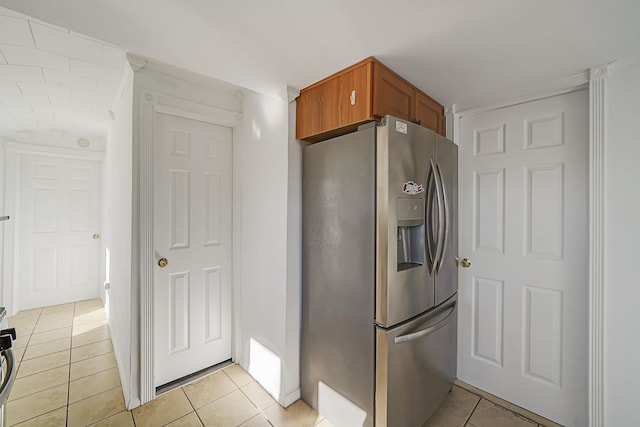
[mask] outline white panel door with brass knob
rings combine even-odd
[[[157,112],[154,117],[154,192],[153,228],[154,232],[154,297],[155,385],[160,386],[231,358],[231,320],[232,182],[232,129],[226,127]]]
[[[587,226],[588,152],[588,102],[586,90],[571,93],[460,118],[460,241],[459,256],[471,260],[459,269],[459,316],[458,377],[464,381],[566,426],[587,426],[588,230]]]
[[[18,284],[19,306],[21,310],[100,297],[100,241],[98,232],[100,228],[100,161],[44,155],[22,154],[19,158],[19,209],[14,219],[19,228],[19,259]]]

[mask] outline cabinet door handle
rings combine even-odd
[[[351,94],[349,98],[350,98],[351,105],[355,105],[356,101],[356,90],[352,90]]]

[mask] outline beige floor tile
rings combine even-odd
[[[102,326],[82,333],[75,331],[73,332],[72,347],[78,347],[112,338],[110,336],[109,330],[107,326]]]
[[[70,319],[45,321],[45,322],[39,320],[34,329],[34,333],[40,333],[58,329],[66,328],[67,327],[71,327],[73,323],[72,318],[68,318]]]
[[[242,424],[241,423],[241,427],[271,427],[271,425],[263,414],[259,414]]]
[[[71,337],[71,333],[72,331],[71,326],[67,328],[63,328],[47,332],[41,333],[34,333],[31,337],[29,341],[29,345],[33,345],[40,344],[57,340],[69,337]]]
[[[73,323],[73,332],[74,336],[76,336],[94,331],[103,329],[108,327],[108,323],[106,319],[104,320],[91,322],[77,323]]]
[[[62,351],[70,349],[71,345],[71,339],[72,338],[68,337],[40,344],[29,344],[26,349],[24,356],[24,360],[27,360]]]
[[[45,390],[61,384],[67,384],[69,377],[69,365],[65,365],[60,367],[52,369],[32,375],[16,379],[10,393],[9,400],[15,400],[31,394]]]
[[[42,312],[42,308],[36,308],[38,309],[23,310],[17,313],[13,316],[7,318],[9,321],[34,320],[35,322]]]
[[[105,340],[83,346],[72,348],[71,353],[71,363],[108,353],[113,352],[113,348],[111,340]]]
[[[16,329],[17,339],[22,338],[28,337],[34,330],[37,323],[34,319],[33,321],[9,321],[8,326]]]
[[[99,356],[75,362],[71,364],[70,380],[72,381],[103,371],[113,368],[117,366],[113,351]]]
[[[15,348],[13,345],[12,348],[14,355],[15,360],[19,362],[23,359],[24,354],[26,350],[26,347],[19,348]]]
[[[183,389],[194,408],[198,409],[238,389],[235,385],[223,372],[219,371],[211,374],[191,384],[184,386]]]
[[[67,405],[67,388],[66,383],[58,386],[8,402],[6,407],[7,421],[7,425],[10,426],[36,417]]]
[[[321,421],[322,417],[315,410],[309,406],[302,400],[298,400],[286,409],[283,408],[279,405],[274,405],[266,409],[264,412],[270,422],[276,427],[301,427],[314,426],[317,422]]]
[[[445,410],[441,407],[435,412],[423,426],[424,427],[461,427],[465,425],[467,418],[459,416],[449,411]]]
[[[539,415],[529,411],[491,394],[483,390],[477,388],[459,380],[456,380],[455,384],[461,388],[469,391],[493,403],[525,417],[537,423],[547,427],[562,427],[562,425],[558,424]]]
[[[16,378],[19,378],[45,371],[51,369],[66,365],[69,363],[70,357],[70,350],[55,353],[21,362]]]
[[[102,321],[106,321],[107,319],[106,314],[103,309],[96,309],[98,310],[91,311],[81,314],[76,313],[74,317],[74,324],[92,323]]]
[[[16,339],[12,341],[14,342],[12,344],[12,348],[25,348],[29,342],[31,336],[31,332],[27,333],[25,332],[24,328],[16,327]]]
[[[192,412],[187,415],[172,422],[166,425],[166,427],[202,427],[203,425],[195,412]]]
[[[175,420],[184,416],[193,411],[193,409],[182,389],[179,388],[161,395],[154,400],[133,410],[133,414],[136,427],[147,427],[163,426]]]
[[[445,399],[440,408],[446,410],[463,419],[467,419],[478,403],[480,399],[478,396],[455,385],[452,390]]]
[[[238,387],[241,387],[255,380],[243,369],[243,368],[236,364],[235,364],[223,369],[223,370]]]
[[[239,389],[197,410],[198,415],[206,427],[216,427],[237,426],[249,420],[259,413],[257,409]]]
[[[39,416],[24,422],[16,425],[18,427],[66,427],[67,411],[66,405],[55,410]]]
[[[65,312],[69,312],[73,313],[74,311],[75,303],[68,303],[66,304],[56,305],[42,308],[42,312],[41,313],[42,315],[46,315]]]
[[[242,391],[258,409],[263,410],[277,403],[256,381],[252,381],[252,382],[240,388]]]
[[[131,412],[126,410],[116,414],[97,422],[97,423],[91,425],[91,427],[135,427],[133,416]]]
[[[316,423],[316,427],[335,427],[327,418],[323,419],[317,424]]]
[[[101,300],[96,299],[94,300],[88,300],[76,302],[75,307],[75,312],[76,316],[92,312],[97,311],[103,310],[103,305]]]
[[[469,424],[475,427],[537,427],[537,424],[508,410],[484,399],[482,399],[474,411],[469,421]]]
[[[121,384],[118,370],[117,368],[113,368],[73,381],[71,381],[69,385],[69,402],[73,403],[86,398],[109,390],[120,386]]]
[[[121,388],[117,388],[108,391],[68,405],[68,427],[85,426],[99,421],[116,414],[125,410],[125,405]]]
[[[72,311],[62,311],[58,312],[49,314],[42,314],[38,319],[38,324],[59,321],[73,321],[74,315]]]

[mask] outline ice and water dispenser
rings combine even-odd
[[[414,198],[397,198],[397,271],[401,271],[421,266],[424,264],[425,250],[425,222],[424,199],[420,197]]]

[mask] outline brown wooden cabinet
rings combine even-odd
[[[311,142],[316,142],[354,131],[360,125],[369,121],[378,120],[389,114],[408,121],[414,121],[443,135],[444,130],[443,121],[444,107],[378,61],[371,57],[302,90],[297,100],[296,138]]]

